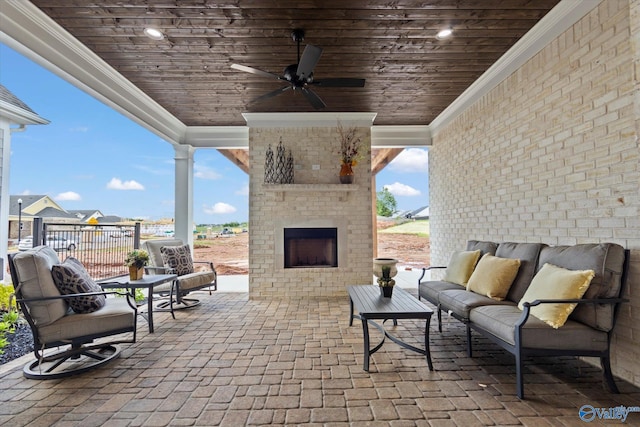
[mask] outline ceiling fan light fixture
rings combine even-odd
[[[437,33],[436,38],[440,40],[450,37],[452,35],[453,31],[451,28],[446,28],[441,30]]]
[[[164,34],[159,30],[155,28],[150,27],[146,27],[143,31],[146,36],[151,39],[154,40],[158,41],[163,39],[164,38]]]

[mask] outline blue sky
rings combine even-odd
[[[154,220],[174,217],[174,149],[169,143],[57,76],[0,43],[0,82],[42,117],[50,121],[49,125],[28,126],[26,131],[12,134],[10,169],[10,191],[12,195],[29,194],[50,196],[66,209],[96,209],[107,215]],[[214,149],[197,149],[194,158],[194,221],[198,224],[221,224],[234,221],[248,221],[248,176]],[[395,196],[399,210],[411,210],[428,205],[427,149],[412,148],[406,150],[376,176],[377,192],[386,186]]]

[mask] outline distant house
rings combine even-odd
[[[76,217],[81,223],[92,224],[111,224],[123,222],[123,218],[118,216],[112,215],[105,215],[99,210],[69,210],[68,212]]]
[[[400,212],[397,217],[409,219],[422,220],[429,219],[429,206],[425,206],[414,210],[401,212]]]
[[[10,197],[9,228],[9,238],[17,239],[18,233],[18,221],[21,220],[23,225],[21,236],[31,235],[33,228],[33,218],[40,217],[45,223],[82,224],[96,223],[100,224],[112,224],[122,222],[122,217],[111,215],[104,216],[99,210],[70,210],[68,211],[63,208],[47,195],[15,195]],[[22,201],[22,214],[18,215],[19,205],[18,201]]]
[[[21,236],[32,235],[34,217],[40,217],[47,222],[68,223],[77,223],[77,218],[65,210],[47,195],[10,195],[9,218],[9,238],[17,239],[18,233],[19,221],[22,221],[22,227]],[[19,212],[21,205],[21,214]]]
[[[94,219],[98,220],[104,216],[99,210],[69,210],[68,212],[76,217],[82,222],[87,222],[92,218],[96,218]]]

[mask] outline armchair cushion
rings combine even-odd
[[[51,273],[52,266],[60,262],[55,251],[48,246],[39,246],[28,251],[18,253],[13,258],[20,289],[24,298],[28,299],[33,298],[60,296],[60,293],[56,286]],[[36,326],[43,326],[52,323],[66,315],[69,308],[67,302],[62,299],[52,299],[50,300],[34,301],[29,303],[29,313]]]
[[[51,272],[56,286],[62,295],[77,294],[95,292],[101,292],[102,288],[92,279],[80,261],[72,257],[68,257],[63,263],[54,265],[53,264]],[[87,295],[89,296],[74,297],[67,300],[70,307],[77,313],[90,313],[98,310],[105,306],[106,300],[105,295]]]
[[[189,245],[183,245],[181,246],[164,246],[159,249],[162,257],[163,263],[165,267],[170,268],[179,276],[194,273],[194,267]]]

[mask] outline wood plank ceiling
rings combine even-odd
[[[283,82],[231,69],[233,62],[281,75],[286,66],[297,62],[296,46],[290,35],[294,27],[306,30],[305,42],[322,47],[324,51],[314,72],[316,79],[342,77],[367,79],[364,88],[314,88],[331,112],[377,112],[374,125],[427,125],[551,9],[560,0],[297,0],[178,0],[30,0],[38,7],[171,113],[188,126],[244,126],[243,112],[316,112],[299,91],[289,91],[264,101],[251,103],[254,98],[284,86]],[[166,36],[160,41],[151,40],[142,33],[148,25],[160,29]],[[454,34],[448,39],[436,39],[436,33],[444,28],[451,28]]]

